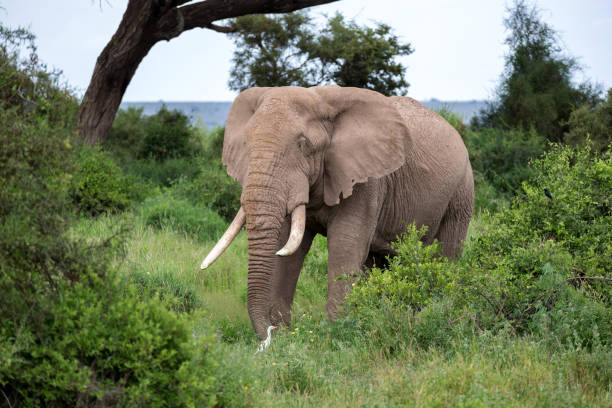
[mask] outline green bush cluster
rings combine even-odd
[[[31,35],[22,30],[12,31],[0,26],[0,77],[3,82],[0,93],[0,261],[0,384],[3,403],[13,406],[210,406],[215,404],[215,362],[210,358],[213,339],[200,332],[196,333],[185,317],[178,316],[156,297],[139,298],[130,286],[120,283],[110,266],[110,258],[122,246],[118,240],[100,237],[93,243],[72,239],[69,231],[77,210],[73,200],[75,191],[87,192],[79,203],[100,203],[125,206],[130,198],[123,185],[116,183],[117,169],[107,156],[91,150],[80,152],[74,147],[76,99],[37,61]],[[18,51],[24,45],[32,51],[26,60],[20,59]]]
[[[476,181],[485,181],[501,194],[513,196],[520,191],[521,183],[531,177],[534,170],[528,166],[530,160],[534,159],[544,152],[546,144],[545,139],[533,130],[525,131],[518,129],[505,130],[490,128],[477,130],[467,129],[464,139],[470,155],[470,161],[474,172]]]
[[[218,127],[210,131],[205,128],[188,124],[187,117],[177,112],[170,112],[163,108],[155,115],[147,117],[142,115],[142,110],[131,108],[118,113],[109,136],[103,148],[118,157],[126,173],[147,181],[161,187],[168,187],[181,198],[186,198],[195,206],[205,205],[215,211],[228,221],[232,221],[240,206],[241,186],[227,174],[221,162],[224,128]],[[152,154],[153,150],[160,153],[162,150],[175,152],[171,154]]]
[[[36,306],[43,307],[47,318],[36,326],[15,321],[13,326],[3,325],[2,332],[5,343],[1,357],[0,380],[11,399],[21,406],[68,405],[139,406],[214,406],[215,364],[209,359],[213,338],[193,335],[191,326],[185,317],[180,317],[168,310],[165,303],[154,298],[144,300],[112,281],[103,281],[93,276],[74,285],[62,283],[57,287],[62,295],[54,299],[45,298]]]
[[[126,173],[131,174],[155,185],[161,187],[169,187],[176,183],[179,179],[195,180],[203,171],[202,164],[199,158],[172,158],[160,162],[150,159],[135,160],[125,164],[125,169]]]
[[[109,153],[90,148],[83,147],[77,158],[77,168],[71,184],[71,195],[74,201],[81,210],[93,215],[97,215],[106,212],[115,212],[124,210],[130,206],[132,202],[142,200],[147,194],[149,187],[134,176],[126,175],[121,167],[114,162]]]
[[[192,157],[201,153],[202,147],[187,116],[178,110],[168,110],[164,105],[156,114],[149,116],[144,116],[141,108],[137,109],[131,107],[126,110],[120,110],[104,143],[105,148],[114,152],[126,162],[135,159],[150,159],[160,162],[172,158]]]
[[[512,206],[502,209],[499,213],[481,216],[479,233],[470,240],[459,262],[451,262],[440,256],[438,245],[423,247],[420,240],[424,234],[411,225],[394,247],[398,255],[390,261],[387,269],[373,268],[367,280],[359,282],[348,298],[348,304],[358,325],[365,328],[371,342],[390,350],[416,341],[421,346],[438,345],[458,334],[505,330],[515,335],[527,332],[564,347],[593,349],[609,345],[612,336],[610,299],[612,278],[612,210],[609,193],[612,189],[612,155],[597,156],[588,148],[576,149],[566,146],[552,146],[551,150],[533,163],[533,177],[523,185],[523,194],[516,198]],[[546,188],[552,199],[545,194]]]
[[[404,233],[392,245],[392,249],[398,254],[389,260],[389,264],[386,268],[372,267],[368,273],[367,284],[357,286],[349,298],[357,313],[366,308],[378,308],[385,302],[409,307],[416,310],[426,306],[439,295],[451,289],[448,285],[452,285],[457,273],[457,266],[440,256],[440,244],[436,242],[429,246],[424,246],[422,240],[428,228],[417,229],[414,224],[410,224]]]
[[[564,136],[564,142],[573,145],[582,145],[591,144],[595,150],[603,152],[608,149],[612,141],[612,87],[607,91],[607,97],[594,106],[585,104],[572,111],[567,122],[568,131]]]

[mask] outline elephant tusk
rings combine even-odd
[[[201,269],[203,270],[210,266],[227,248],[238,234],[246,219],[246,214],[242,207],[240,207],[239,211],[226,231],[201,264]]]
[[[275,255],[284,256],[288,256],[293,254],[299,247],[302,241],[305,229],[305,222],[306,218],[305,209],[305,205],[303,204],[294,209],[292,213],[291,222],[291,229],[289,237],[287,242],[284,247],[279,250]]]

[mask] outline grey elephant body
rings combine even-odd
[[[386,255],[393,255],[391,244],[409,223],[428,227],[425,245],[436,239],[441,242],[444,255],[456,258],[465,238],[473,207],[473,179],[467,151],[458,133],[441,117],[409,97],[385,97],[372,91],[329,86],[318,88],[256,88],[243,92],[233,104],[227,124],[223,159],[229,171],[243,186],[241,204],[245,212],[249,244],[248,309],[256,333],[262,338],[269,324],[290,323],[290,309],[303,260],[316,233],[327,236],[328,254],[328,315],[332,320],[336,317],[350,288],[350,281],[367,266],[383,262]],[[274,255],[284,244],[289,234],[292,210],[306,204],[306,229],[299,249],[287,258]]]

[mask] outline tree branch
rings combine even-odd
[[[313,6],[335,2],[339,0],[290,0],[286,1],[270,0],[253,0],[249,1],[239,0],[207,0],[196,3],[183,6],[178,8],[184,17],[184,26],[182,31],[186,31],[194,28],[208,28],[213,22],[229,18],[233,18],[249,14],[286,13]],[[172,28],[176,26],[175,16],[170,13],[166,13],[160,20],[158,26],[160,31],[165,32],[177,31]]]
[[[224,33],[235,33],[237,30],[233,28],[225,26],[222,26],[211,23],[212,24],[207,25],[206,28],[213,30],[217,32]]]

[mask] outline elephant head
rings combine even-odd
[[[264,339],[267,327],[278,322],[280,314],[286,324],[289,320],[287,305],[279,306],[277,290],[274,283],[283,272],[279,266],[279,256],[291,256],[300,245],[306,226],[306,206],[309,212],[325,206],[332,207],[351,195],[355,184],[391,173],[404,164],[409,141],[406,127],[392,100],[376,92],[360,89],[328,86],[309,88],[290,87],[272,88],[252,88],[241,93],[233,103],[226,126],[223,150],[223,160],[229,174],[242,185],[241,207],[229,229],[201,266],[206,268],[229,244],[246,221],[248,244],[248,274],[247,307],[255,332]],[[288,242],[279,242],[283,228],[287,229],[291,226]]]

